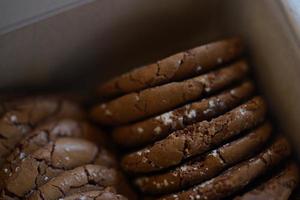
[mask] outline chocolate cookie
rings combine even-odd
[[[268,140],[271,134],[271,126],[269,123],[265,123],[248,134],[236,140],[214,150],[203,156],[197,157],[186,163],[167,172],[156,175],[140,177],[135,180],[135,183],[142,192],[148,194],[156,194],[171,193],[202,182],[211,178],[219,174],[223,170],[234,164],[235,164],[250,156],[261,148]]]
[[[153,144],[141,150],[124,156],[122,160],[122,166],[126,171],[134,173],[142,173],[156,171],[173,166],[192,156],[198,155],[222,143],[248,129],[255,127],[256,125],[264,120],[266,112],[266,108],[265,101],[260,97],[255,97],[244,104],[210,121],[204,121],[196,123],[178,131],[175,131],[166,138]]]
[[[289,163],[282,171],[282,172],[277,175],[259,186],[251,191],[246,193],[243,195],[239,197],[234,198],[234,200],[286,200],[290,199],[290,197],[293,191],[298,184],[299,182],[299,167],[294,163]]]
[[[26,155],[30,154],[39,148],[40,148],[47,144],[51,141],[53,141],[60,137],[82,137],[84,133],[82,131],[81,126],[80,128],[82,122],[76,120],[70,119],[59,119],[57,120],[53,120],[49,122],[43,124],[39,126],[34,130],[30,133],[29,133],[21,140],[13,151],[7,159],[8,160],[16,160],[19,155],[21,154],[20,159],[21,159]]]
[[[15,112],[17,119],[11,121],[19,122],[19,123],[23,122],[27,122],[27,123],[32,125],[40,123],[42,121],[47,120],[53,118],[62,118],[67,117],[75,119],[82,119],[86,118],[85,113],[79,105],[75,102],[60,98],[58,97],[39,96],[35,97],[27,97],[25,98],[12,100],[8,102],[4,102],[3,105],[5,106],[6,112]]]
[[[81,199],[88,200],[128,200],[124,196],[117,194],[109,188],[109,191],[108,189],[102,190],[96,190],[79,193],[78,193],[61,198],[61,200],[83,200]]]
[[[170,56],[155,63],[138,68],[111,80],[101,85],[97,88],[97,92],[99,95],[111,97],[137,91],[170,82],[185,79],[212,69],[219,65],[227,62],[239,56],[242,52],[243,47],[240,38],[233,38],[211,43]]]
[[[0,119],[0,167],[3,160],[3,158],[7,156],[14,148],[17,143],[28,133],[32,131],[37,125],[48,120],[55,118],[82,118],[85,116],[84,113],[77,105],[70,102],[58,99],[52,99],[36,98],[32,99],[30,98],[24,100],[19,103],[19,101],[13,102],[8,103],[6,106],[9,111],[4,114]]]
[[[93,163],[103,165],[103,167],[112,165],[113,159],[107,163],[108,153],[104,150],[100,149],[95,145],[89,141],[77,138],[59,138],[59,139],[37,150],[30,155],[24,157],[19,162],[13,161],[4,165],[0,173],[1,181],[1,187],[5,189],[9,194],[19,197],[24,196],[37,187],[43,184],[62,173],[66,170],[86,164]]]
[[[189,125],[199,121],[208,120],[221,114],[235,107],[244,100],[249,98],[252,94],[254,90],[253,82],[246,81],[238,86],[214,96],[204,99],[200,101],[189,104],[171,111],[152,118],[129,125],[116,128],[113,132],[113,136],[115,141],[120,145],[126,147],[134,147],[144,145],[157,140],[163,138],[169,134],[173,131],[181,129]]]
[[[36,150],[61,137],[79,137],[90,138],[95,134],[99,135],[98,138],[99,143],[105,143],[106,139],[101,131],[96,130],[96,129],[86,122],[69,119],[59,119],[57,120],[53,120],[37,127],[34,131],[30,133],[21,140],[16,147],[12,153],[7,157],[6,162],[10,163],[11,162],[17,162],[22,159],[27,155],[31,154]],[[102,136],[102,142],[100,137]]]
[[[120,97],[106,103],[95,106],[91,111],[91,117],[95,120],[106,125],[118,125],[135,121],[157,114],[163,113],[183,104],[200,98],[204,94],[208,94],[216,91],[230,85],[235,82],[244,78],[248,71],[248,66],[245,61],[239,61],[226,67],[200,76],[180,82],[174,82],[152,88],[146,89],[136,93],[131,93]]]
[[[282,160],[289,155],[291,150],[289,145],[285,138],[279,136],[272,144],[272,145],[258,155],[231,168],[227,170],[220,175],[210,180],[182,192],[169,195],[163,197],[158,199],[165,200],[181,200],[192,199],[196,200],[219,199],[226,197],[242,189],[251,182],[258,177],[264,174],[268,170],[277,164]]]
[[[78,167],[72,170],[66,171],[38,188],[38,190],[33,191],[28,197],[29,200],[41,200],[45,199],[50,200],[55,200],[76,192],[77,191],[82,191],[81,189],[88,185],[89,187],[94,185],[104,189],[105,188],[110,186],[114,186],[118,180],[117,175],[115,170],[106,168],[102,166],[96,165],[86,165],[84,166]]]

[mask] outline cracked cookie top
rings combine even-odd
[[[15,147],[17,143],[35,128],[40,124],[52,119],[66,118],[81,119],[85,118],[85,114],[78,105],[68,101],[57,98],[48,98],[38,97],[36,98],[27,98],[23,100],[18,100],[6,103],[5,104],[7,112],[0,117],[0,166],[4,159]]]
[[[182,80],[190,77],[194,75],[198,75],[222,64],[232,60],[240,55],[244,49],[241,40],[238,38],[230,38],[227,39],[211,43],[173,55],[149,65],[143,66],[115,78],[101,85],[97,89],[97,93],[102,96],[108,97],[112,97],[121,95],[132,92],[136,92],[140,90],[159,85],[174,81]]]
[[[48,144],[27,155],[23,155],[21,160],[18,155],[17,159],[5,164],[0,173],[2,187],[10,194],[13,194],[18,197],[25,196],[38,187],[46,183],[62,173],[66,170],[70,170],[79,166],[87,164],[96,164],[105,167],[111,167],[113,160],[114,159],[108,160],[109,154],[94,144],[86,140],[78,138],[60,138],[55,141]],[[23,153],[21,151],[19,155]]]
[[[299,182],[299,168],[295,162],[290,162],[286,164],[286,165],[280,172],[276,174],[268,180],[266,182],[262,183],[246,193],[241,195],[234,198],[234,200],[267,200],[265,199],[272,200],[276,200],[283,199],[281,200],[289,199],[293,191],[297,186]]]
[[[114,128],[113,139],[120,145],[127,147],[136,147],[151,143],[157,140],[164,138],[172,132],[183,128],[194,123],[205,120],[209,120],[224,113],[237,106],[246,99],[250,98],[254,91],[254,84],[250,81],[245,81],[239,85],[216,95],[192,103],[176,109],[148,119],[136,123]]]
[[[119,125],[144,119],[145,117],[149,117],[153,115],[162,113],[168,111],[188,102],[199,99],[205,94],[210,94],[231,85],[232,84],[243,79],[247,74],[249,69],[247,64],[243,59],[225,67],[184,81],[167,83],[167,84],[147,89],[137,92],[128,94],[102,104],[94,106],[91,110],[90,114],[93,119],[98,122],[105,125]]]
[[[211,179],[193,187],[181,192],[167,195],[163,197],[159,198],[159,200],[179,200],[194,199],[200,200],[217,199],[221,199],[229,196],[247,185],[258,177],[264,174],[266,171],[275,166],[286,157],[290,155],[291,151],[290,147],[287,141],[284,137],[277,137],[269,147],[268,147],[259,154],[251,158],[228,169],[219,175]]]
[[[265,119],[266,109],[265,101],[260,97],[254,97],[254,98],[245,103],[222,115],[209,121],[202,121],[191,125],[181,130],[175,131],[166,138],[144,148],[142,150],[125,155],[122,160],[122,165],[125,170],[131,173],[143,173],[157,171],[174,166],[180,163],[184,160],[191,157],[202,153],[241,133],[241,132],[254,127]]]
[[[96,190],[84,192],[76,193],[60,199],[63,200],[83,200],[81,199],[88,200],[128,200],[124,196],[117,194],[109,188],[104,189],[106,190]]]
[[[147,175],[142,177],[136,178],[135,182],[139,189],[146,194],[164,194],[179,191],[190,186],[206,181],[216,176],[225,169],[230,166],[237,163],[250,156],[252,156],[262,148],[268,141],[271,135],[272,129],[270,123],[265,123],[240,138],[208,152],[204,155],[198,156],[187,162],[168,171],[153,175]]]

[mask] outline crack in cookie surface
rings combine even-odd
[[[168,137],[149,146],[137,152],[134,152],[124,156],[122,160],[122,165],[127,172],[142,173],[156,171],[173,166],[192,156],[198,155],[241,133],[241,132],[254,127],[265,119],[266,107],[264,100],[260,97],[255,97],[244,104],[210,121],[203,121],[189,126],[181,130],[173,132]]]

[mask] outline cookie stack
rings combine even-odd
[[[101,124],[113,127],[113,138],[119,146],[130,151],[122,156],[122,168],[132,176],[133,182],[140,191],[144,199],[172,199],[176,200],[215,199],[288,199],[300,179],[297,165],[289,159],[291,152],[290,146],[286,139],[280,134],[275,134],[270,123],[266,118],[266,104],[263,98],[256,94],[253,83],[248,76],[249,67],[246,61],[240,58],[244,49],[240,39],[231,38],[226,40],[219,41],[176,54],[149,65],[141,67],[113,79],[98,87],[97,92],[109,100],[93,107],[91,111],[91,117]]]
[[[2,110],[0,122],[0,156],[1,160],[0,167],[0,184],[1,194],[0,199],[8,200],[15,199],[41,199],[45,200],[90,198],[91,199],[105,200],[128,199],[116,193],[119,188],[126,189],[124,181],[116,168],[116,162],[113,156],[103,147],[107,142],[104,134],[84,120],[86,115],[77,104],[58,98],[48,98],[38,97],[9,102],[1,105]],[[90,140],[97,140],[99,145],[95,144]]]

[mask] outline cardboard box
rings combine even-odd
[[[78,87],[85,91],[90,88],[95,82],[105,80],[114,75],[119,74],[129,69],[158,59],[175,52],[228,36],[241,35],[244,39],[248,48],[248,57],[252,65],[254,74],[262,94],[267,98],[274,121],[290,138],[300,156],[300,129],[300,33],[300,3],[295,0],[280,0],[276,1],[264,0],[240,1],[236,0],[222,1],[215,0],[205,1],[188,1],[176,0],[154,1],[126,0],[102,0],[85,4],[60,13],[42,20],[36,19],[33,23],[5,33],[0,36],[0,88],[6,90],[12,88],[46,88],[50,87],[59,88]]]

